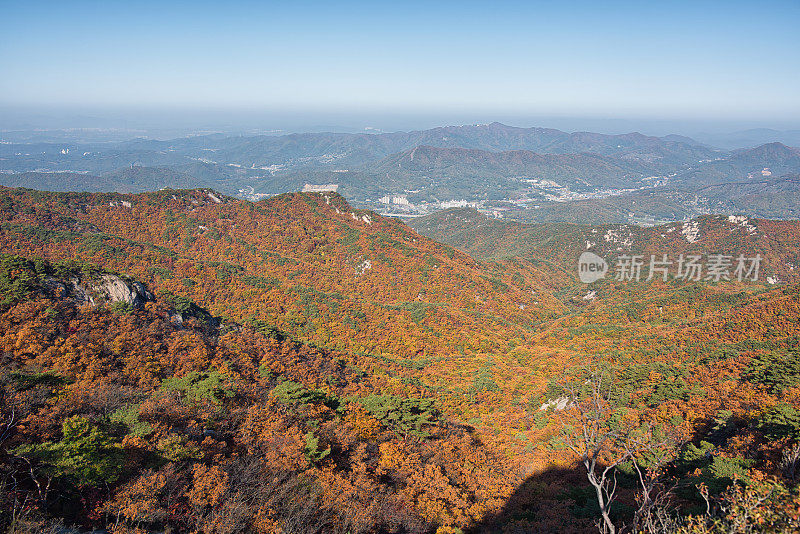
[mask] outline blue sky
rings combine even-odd
[[[800,109],[800,0],[752,2],[569,2],[247,2],[234,0],[209,2],[88,1],[50,2],[0,0],[0,106],[121,106],[238,109],[367,110],[435,112],[528,113],[621,116],[799,119]]]

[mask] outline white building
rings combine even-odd
[[[456,200],[444,201],[439,203],[439,207],[443,209],[454,208],[475,207],[479,206],[477,202],[470,202],[463,200]]]
[[[339,185],[337,184],[312,184],[306,183],[303,187],[302,192],[337,192]]]
[[[379,201],[384,204],[391,205],[391,204],[408,206],[411,204],[408,200],[406,195],[387,195],[380,198]]]

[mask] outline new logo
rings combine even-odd
[[[608,270],[608,263],[601,257],[591,252],[586,251],[581,254],[578,261],[578,272],[581,282],[588,284],[604,278]]]

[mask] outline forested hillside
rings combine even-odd
[[[0,259],[0,345],[4,351],[0,389],[3,410],[0,507],[0,521],[13,532],[46,530],[50,514],[68,522],[126,532],[149,530],[230,532],[244,528],[257,532],[380,531],[426,532],[440,524],[465,524],[499,508],[514,486],[514,476],[483,446],[471,428],[450,421],[421,389],[393,384],[388,376],[369,374],[334,353],[289,340],[280,331],[217,321],[190,300],[165,292],[142,301],[101,295],[109,279],[135,293],[135,285],[85,264],[36,261],[4,255]]]
[[[40,192],[7,188],[0,193],[0,250],[2,254],[2,461],[7,523],[42,530],[54,521],[121,532],[556,532],[589,532],[597,521],[640,528],[660,520],[673,532],[726,532],[733,522],[769,521],[779,533],[796,530],[796,472],[800,458],[800,295],[795,266],[800,265],[797,222],[714,217],[650,228],[630,226],[528,225],[486,219],[472,210],[449,211],[416,227],[471,254],[422,236],[399,221],[354,208],[332,193],[289,194],[254,203],[206,190],[170,190],[135,195]],[[735,254],[763,257],[761,277],[603,279],[586,286],[578,281],[577,257],[588,250],[605,257],[618,254]],[[615,501],[612,507],[598,505],[597,492]],[[607,466],[618,485],[598,478]]]
[[[5,250],[57,259],[76,258],[130,273],[157,289],[171,290],[204,303],[216,314],[244,321],[256,318],[273,322],[276,326],[303,339],[360,352],[391,352],[402,357],[475,349],[480,346],[508,345],[509,338],[524,336],[531,326],[560,312],[562,305],[547,294],[534,298],[524,277],[512,280],[496,266],[479,264],[467,255],[416,234],[401,222],[352,208],[336,194],[291,194],[256,203],[232,199],[207,190],[169,191],[132,196],[109,194],[59,194],[9,190],[2,193],[2,245]],[[441,329],[460,334],[444,338],[434,334]]]
[[[465,251],[477,258],[496,260],[521,258],[534,263],[545,262],[551,269],[577,275],[577,261],[582,252],[591,251],[611,261],[621,255],[640,255],[649,262],[651,256],[668,255],[675,259],[682,255],[699,254],[704,257],[712,254],[762,256],[760,280],[791,282],[800,280],[800,222],[795,220],[779,221],[753,219],[743,216],[704,215],[691,220],[647,227],[630,224],[582,224],[560,223],[529,224],[488,218],[474,209],[454,208],[426,217],[410,220],[409,224],[422,234]]]

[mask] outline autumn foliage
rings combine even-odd
[[[590,532],[603,511],[612,525],[633,525],[642,496],[640,477],[654,481],[648,519],[668,521],[673,532],[718,532],[737,521],[792,525],[800,460],[800,293],[795,285],[663,281],[598,283],[592,300],[558,264],[521,256],[482,262],[419,235],[400,222],[351,208],[338,194],[293,194],[251,204],[202,190],[125,195],[0,191],[0,437],[3,528],[41,532],[59,522],[117,532],[360,532]],[[574,440],[581,423],[580,396],[591,369],[605,370],[610,384],[595,424],[614,439],[592,465],[619,482],[611,507],[599,509]],[[131,302],[93,296],[91,289],[108,275],[129,287],[142,281],[150,297]],[[770,244],[777,258],[794,254],[794,241],[785,237]],[[545,256],[557,259],[558,243]],[[663,462],[647,455],[662,450]]]

